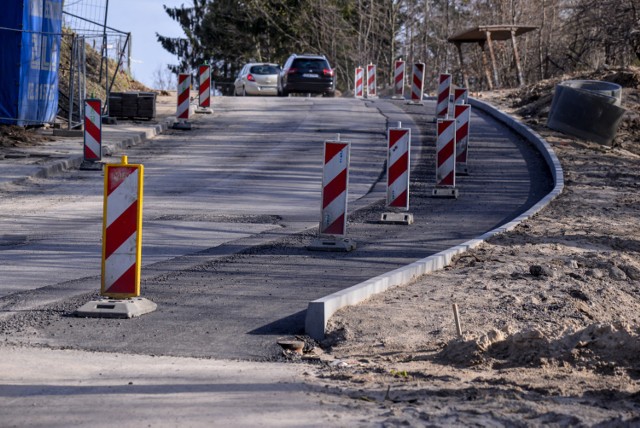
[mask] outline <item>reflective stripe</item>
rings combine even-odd
[[[456,124],[456,162],[463,164],[466,164],[467,160],[467,156],[469,136],[469,128],[471,105],[456,105],[454,109]]]
[[[445,187],[455,187],[455,120],[439,120],[437,125],[438,131],[438,136],[436,146],[436,162],[437,166],[436,175],[436,186]]]
[[[191,78],[189,74],[180,74],[178,84],[178,98],[177,117],[180,119],[189,119],[189,111],[190,97],[189,93],[191,84]]]
[[[347,168],[347,155],[346,151],[348,147],[345,143],[343,148],[337,152],[329,159],[325,163],[323,174],[323,184],[325,186],[335,179],[339,174]]]
[[[404,95],[404,84],[405,62],[403,61],[395,61],[395,73],[394,77],[395,87],[395,95]]]
[[[135,265],[137,257],[136,250],[137,233],[133,233],[118,249],[105,260],[105,289],[109,288],[128,271],[131,267]]]
[[[451,81],[451,74],[441,74],[440,76],[438,92],[438,98],[436,110],[436,116],[439,118],[446,118],[448,115],[449,104],[449,100]]]
[[[138,186],[138,178],[139,174],[137,168],[131,173],[108,195],[107,204],[107,211],[106,226],[109,226],[121,215],[137,200]],[[110,172],[112,172],[114,168],[110,168]]]
[[[90,100],[85,100],[85,116],[84,147],[84,159],[93,161],[101,159],[101,101],[92,99]]]
[[[346,231],[346,219],[348,188],[349,143],[345,142],[325,141],[324,146],[324,155],[323,178],[320,233],[324,233],[338,235],[344,235]]]
[[[199,66],[199,107],[210,107],[210,85],[211,87],[210,78],[210,66]]]
[[[422,100],[423,96],[423,86],[425,70],[425,64],[421,63],[416,63],[413,67],[412,90],[412,100]]]

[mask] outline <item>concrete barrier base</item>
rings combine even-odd
[[[344,252],[348,252],[352,251],[356,249],[356,243],[349,238],[333,237],[320,237],[312,240],[312,241],[308,247],[309,250],[316,251]]]
[[[104,318],[122,318],[127,319],[143,315],[155,311],[157,307],[155,303],[145,298],[133,298],[129,299],[103,299],[91,301],[78,308],[74,314],[79,317]]]
[[[453,198],[457,199],[459,195],[458,189],[452,188],[434,188],[432,193],[432,197],[441,198]]]
[[[391,224],[395,224],[408,225],[413,224],[414,220],[413,214],[409,213],[394,213],[391,212],[387,213],[382,213],[380,221],[382,223]]]
[[[175,122],[172,126],[172,129],[183,130],[191,130],[192,128],[192,126],[190,122],[182,121],[177,121],[179,122]]]
[[[80,170],[97,171],[102,171],[103,169],[104,163],[97,161],[91,161],[83,160],[79,168]]]

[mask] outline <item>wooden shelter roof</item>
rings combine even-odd
[[[534,26],[510,25],[488,25],[484,26],[480,26],[468,29],[462,32],[447,38],[448,42],[457,43],[480,43],[487,40],[486,32],[491,32],[491,39],[495,41],[502,40],[507,40],[511,39],[511,34],[515,29],[515,35],[518,36],[537,29],[539,28]]]

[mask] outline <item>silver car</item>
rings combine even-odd
[[[277,95],[277,85],[280,69],[279,65],[266,63],[248,63],[242,68],[235,81],[234,95],[238,96],[255,95]]]

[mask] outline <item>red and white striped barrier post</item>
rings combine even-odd
[[[453,104],[456,105],[464,104],[468,104],[468,90],[465,88],[455,88],[454,91],[454,100]]]
[[[451,74],[440,74],[439,81],[437,102],[436,109],[436,119],[444,119],[448,118],[449,108],[449,101],[451,85]]]
[[[364,69],[361,67],[356,67],[355,69],[354,92],[354,96],[357,98],[363,98],[364,96]]]
[[[370,63],[367,67],[367,98],[377,98],[377,89],[376,70],[376,66]]]
[[[404,91],[405,69],[405,61],[400,59],[395,61],[394,72],[394,94],[393,98],[398,99],[404,99]]]
[[[409,187],[410,147],[411,133],[410,129],[403,129],[400,122],[397,128],[390,128],[388,132],[387,183],[387,206],[408,210],[409,206]]]
[[[178,121],[173,125],[173,129],[178,129],[187,130],[191,129],[191,124],[188,122],[190,114],[190,99],[191,79],[191,75],[186,73],[180,73],[178,77],[177,98],[177,117]]]
[[[85,99],[84,104],[84,136],[83,161],[80,169],[102,170],[102,164],[98,162],[102,161],[102,130],[101,99]]]
[[[387,207],[397,208],[407,212],[409,208],[409,195],[410,161],[411,129],[407,128],[402,128],[400,121],[396,128],[389,128],[388,135],[387,168]],[[406,213],[384,213],[381,217],[381,221],[394,223],[409,224],[413,223],[413,215]]]
[[[437,123],[436,162],[436,184],[433,192],[433,196],[442,197],[452,197],[457,198],[458,192],[455,186],[455,161],[456,157],[455,124],[455,120],[451,119],[439,119]]]
[[[194,112],[201,114],[209,114],[213,113],[211,106],[211,67],[206,64],[199,66],[199,103],[198,107]]]
[[[338,137],[337,141],[324,141],[324,161],[323,166],[321,218],[319,228],[320,238],[313,241],[309,248],[315,250],[349,251],[355,248],[355,244],[346,237],[348,185],[350,154],[350,143],[342,141]]]
[[[158,308],[156,304],[145,298],[140,298],[141,245],[143,192],[143,165],[128,164],[126,156],[122,156],[121,164],[107,164],[105,168],[102,240],[101,287],[100,293],[103,298],[86,303],[74,312],[77,316],[92,317],[130,318],[151,312]]]
[[[411,104],[417,104],[422,105],[422,102],[424,93],[424,89],[425,63],[415,63],[413,66],[412,83]]]
[[[106,165],[104,188],[103,244],[102,255],[102,276],[101,295],[116,298],[136,297],[140,295],[141,248],[142,222],[143,188],[143,165],[132,165],[127,163],[127,157],[123,155],[121,164],[110,164]]]
[[[454,106],[454,115],[456,123],[456,172],[460,175],[468,175],[469,173],[467,161],[468,157],[468,148],[470,125],[470,118],[471,106],[467,104],[459,104]]]

